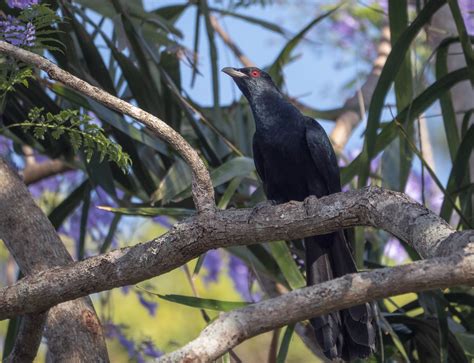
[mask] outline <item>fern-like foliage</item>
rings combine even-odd
[[[103,129],[98,125],[92,122],[92,118],[88,115],[82,114],[77,110],[66,109],[57,114],[47,113],[45,115],[42,108],[34,108],[29,112],[27,121],[10,125],[7,127],[20,127],[26,132],[31,132],[34,137],[41,140],[44,139],[46,134],[50,134],[54,139],[58,139],[64,135],[68,138],[76,153],[81,149],[88,164],[95,152],[99,152],[99,159],[101,163],[107,157],[108,160],[114,162],[126,173],[130,167],[131,163],[131,159],[128,154],[123,151],[121,146],[110,140],[104,133]]]
[[[51,35],[61,32],[54,26],[63,20],[58,16],[55,11],[50,8],[48,4],[37,4],[23,9],[17,18],[22,22],[26,24],[31,23],[35,30],[35,36],[36,38],[34,44],[30,49],[38,49],[57,50],[62,52],[65,47],[64,44]]]
[[[0,58],[0,98],[6,93],[14,90],[15,85],[20,84],[25,85],[23,86],[28,87],[28,79],[33,77],[33,72],[31,68],[27,66],[19,66],[15,69],[11,69],[13,68],[1,62],[3,61]]]

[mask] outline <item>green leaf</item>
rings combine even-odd
[[[454,160],[460,142],[456,119],[456,115],[452,101],[451,92],[447,91],[445,94],[441,95],[439,99],[442,113],[446,137],[450,154],[451,160]],[[451,38],[447,40],[445,39],[440,45],[437,50],[436,61],[436,79],[438,80],[445,76],[448,73],[447,58],[449,46],[453,41],[459,38]]]
[[[439,361],[440,355],[439,336],[437,320],[416,318],[398,314],[387,314],[386,318],[392,326],[403,324],[410,330],[410,338],[414,344],[410,344],[411,347],[416,349],[418,356],[419,362],[428,362]],[[455,362],[467,362],[465,354],[454,334],[448,328],[448,349],[450,361]]]
[[[271,76],[276,85],[280,87],[283,83],[283,79],[282,70],[285,65],[290,62],[291,58],[291,54],[296,47],[304,37],[308,31],[312,29],[315,25],[329,16],[337,10],[341,5],[337,5],[337,6],[317,17],[308,24],[298,33],[291,39],[287,43],[284,47],[268,70],[269,75]]]
[[[172,302],[192,307],[203,309],[213,310],[220,311],[230,311],[234,309],[242,308],[251,304],[244,302],[239,302],[225,301],[212,299],[208,299],[196,297],[171,294],[163,295],[156,293],[140,288],[150,294],[157,296],[162,299]]]
[[[160,71],[162,72],[164,81],[166,83],[175,99],[181,108],[184,112],[189,122],[196,134],[199,140],[205,156],[211,166],[216,166],[221,164],[221,161],[214,149],[217,145],[213,145],[208,139],[208,136],[201,130],[201,126],[196,118],[197,113],[191,106],[187,100],[182,96],[180,91],[166,71],[160,66]],[[219,136],[223,136],[220,133]],[[203,119],[201,116],[201,120]]]
[[[453,198],[455,190],[467,182],[469,182],[469,172],[468,174],[469,166],[469,161],[472,151],[472,140],[474,140],[474,126],[471,126],[468,130],[457,150],[451,171],[448,180],[446,188],[446,194],[441,207],[440,216],[447,221],[450,221],[453,208],[453,205],[449,197]]]
[[[99,83],[102,88],[113,95],[116,95],[116,93],[114,85],[107,68],[98,49],[83,26],[79,23],[74,15],[71,11],[71,7],[65,4],[62,8],[68,18],[70,23],[74,30],[75,35],[78,37],[78,42],[91,77]]]
[[[380,316],[380,319],[378,320],[378,324],[380,324],[381,328],[384,332],[388,333],[391,339],[399,353],[401,354],[405,362],[410,363],[410,360],[407,352],[400,338],[396,332],[394,330],[391,325],[386,319],[384,316]]]
[[[243,177],[237,177],[233,179],[232,179],[218,203],[217,207],[220,209],[226,209],[230,201],[234,195],[243,179]]]
[[[85,192],[90,191],[91,186],[88,179],[83,182],[75,189],[56,207],[53,210],[48,217],[55,229],[59,228],[67,217],[75,210],[82,200]]]
[[[285,285],[286,283],[277,263],[274,260],[270,253],[260,244],[255,244],[257,245],[227,247],[226,250],[242,260],[249,266],[251,267],[258,276],[259,273],[265,275],[266,278],[270,278]]]
[[[116,231],[122,217],[122,215],[120,214],[116,214],[113,219],[110,225],[108,233],[101,246],[99,252],[101,254],[107,252],[111,245]]]
[[[462,120],[461,132],[461,136],[464,137],[464,136],[467,132],[469,125],[469,124],[471,117],[474,113],[474,109],[471,109],[466,112],[465,113]]]
[[[390,122],[384,126],[381,131],[373,141],[374,145],[374,157],[386,148],[388,144],[398,136],[398,127],[395,121],[399,119],[407,119],[408,116],[411,120],[416,118],[443,94],[456,84],[468,78],[468,72],[466,68],[461,68],[450,73],[435,82],[418,96],[401,112]],[[354,176],[358,174],[361,169],[365,167],[366,159],[367,155],[363,151],[346,167],[341,169],[341,182],[344,184],[348,183]],[[367,133],[365,137],[367,138]]]
[[[195,267],[193,271],[193,276],[194,276],[198,275],[203,264],[206,254],[205,252],[204,254],[201,254],[198,258]]]
[[[418,294],[420,304],[423,308],[425,316],[429,318],[436,316],[438,322],[438,326],[440,354],[440,363],[448,363],[448,334],[449,330],[446,311],[447,302],[440,290],[435,290],[431,291],[422,292]]]
[[[395,78],[394,84],[397,108],[398,112],[402,111],[411,101],[413,96],[413,82],[411,61],[409,52],[407,52]],[[398,175],[396,179],[396,185],[390,185],[391,189],[402,191],[404,190],[412,164],[413,154],[406,143],[403,139],[399,139],[399,145],[392,143],[399,154],[398,158],[390,163],[390,168],[398,171]],[[394,45],[402,33],[408,26],[408,11],[407,0],[389,0],[389,6],[390,34],[392,46]],[[414,141],[414,133],[415,129],[413,123],[408,120],[398,120],[404,125],[410,140]]]
[[[445,4],[446,0],[430,0],[420,12],[410,25],[399,37],[387,59],[381,73],[372,97],[368,112],[367,125],[365,136],[364,148],[362,153],[359,177],[359,186],[365,185],[367,180],[370,169],[370,161],[375,156],[376,150],[377,133],[380,125],[380,119],[386,96],[407,54],[409,47],[421,29],[428,23],[432,16],[439,8]],[[405,120],[405,117],[400,117],[399,120]]]
[[[9,361],[6,359],[12,351],[14,347],[17,336],[20,328],[21,323],[23,316],[18,316],[14,318],[10,319],[9,318],[7,330],[3,346],[3,350],[2,361]]]
[[[268,30],[284,35],[288,33],[288,32],[278,25],[264,20],[259,18],[254,17],[245,15],[231,11],[217,8],[213,7],[209,7],[209,10],[223,15],[227,15],[244,21],[253,24],[260,26]]]
[[[193,55],[192,70],[193,68],[191,79],[191,88],[194,87],[195,82],[198,71],[198,64],[197,66],[198,61],[200,32],[200,27],[201,11],[200,7],[197,7],[196,14],[194,33],[193,51]]]
[[[162,199],[164,204],[171,200],[178,201],[188,198],[191,194],[191,179],[189,169],[186,165],[184,169],[180,169],[180,174],[184,175],[177,177],[178,170],[176,168],[173,173],[168,173],[168,174],[160,185],[159,189],[153,194],[153,202],[156,202]],[[245,177],[255,170],[253,159],[246,157],[236,157],[226,162],[217,168],[211,171],[210,175],[214,187],[219,186],[237,177]],[[187,170],[188,176],[184,176],[185,170]],[[171,182],[172,179],[176,182]]]
[[[470,359],[474,358],[474,334],[468,333],[464,333],[458,332],[460,333],[455,333],[455,335],[457,339],[463,348],[466,353],[467,354],[472,358]]]
[[[465,223],[471,228],[470,224],[465,217],[462,212],[456,204],[454,199],[452,197],[446,190],[434,171],[431,167],[426,161],[421,153],[417,148],[408,138],[402,126],[397,123],[401,135],[408,141],[408,145],[417,156],[423,165],[430,174],[437,187],[442,191],[445,196],[449,201],[451,205],[458,213],[460,217],[463,221]]]
[[[284,241],[277,241],[265,244],[269,249],[271,254],[275,260],[289,285],[293,290],[306,286],[306,282],[291,253],[286,242]]]
[[[163,216],[167,216],[180,219],[193,215],[196,212],[192,209],[176,208],[146,207],[117,207],[101,206],[97,206],[99,209],[123,215],[140,216],[148,217]]]
[[[152,194],[151,198],[151,202],[154,203],[161,201],[162,205],[166,204],[172,200],[180,193],[188,188],[188,186],[190,190],[191,180],[191,173],[190,169],[185,162],[180,159],[178,159],[168,170],[167,174],[165,176],[162,180],[157,190]]]
[[[467,67],[469,71],[471,86],[474,87],[474,52],[471,41],[464,22],[459,5],[458,0],[448,0],[449,6],[454,19],[461,43]]]
[[[287,326],[277,355],[276,363],[285,363],[289,348],[290,343],[294,332],[295,327],[295,323]]]
[[[77,259],[80,260],[84,259],[85,255],[85,244],[87,232],[87,225],[90,206],[91,198],[91,190],[85,190],[83,197],[83,203],[80,222],[80,231],[79,240],[77,244]]]
[[[211,22],[211,14],[208,5],[207,0],[200,0],[200,9],[204,17],[205,21],[206,28],[208,40],[211,64],[212,81],[213,97],[214,115],[218,120],[222,120],[222,116],[220,108],[219,93],[219,79],[218,58],[217,47],[216,49],[214,29]]]

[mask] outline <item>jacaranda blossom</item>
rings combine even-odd
[[[467,30],[468,33],[472,35],[474,34],[474,0],[459,0],[459,5],[461,9],[461,11]]]
[[[8,15],[0,21],[0,39],[4,40],[9,43],[16,46],[23,46],[30,47],[34,46],[36,38],[36,30],[33,24],[29,22],[25,24],[16,18],[10,15]]]
[[[18,8],[23,9],[33,5],[35,5],[39,3],[39,0],[7,0],[7,3],[9,7],[14,8]]]

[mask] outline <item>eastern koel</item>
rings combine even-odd
[[[256,169],[262,181],[267,199],[281,204],[292,200],[301,201],[311,195],[320,197],[341,191],[340,174],[335,154],[328,137],[321,125],[313,119],[304,115],[286,99],[266,72],[254,67],[238,69],[227,67],[222,70],[232,78],[249,102],[255,122],[256,129],[253,139],[253,152]],[[311,319],[317,340],[327,358],[349,360],[368,356],[375,350],[375,340],[374,317],[370,304],[365,304]],[[357,271],[355,263],[343,230],[329,234],[304,238],[307,285],[312,285]]]

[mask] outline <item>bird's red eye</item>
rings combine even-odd
[[[250,74],[251,76],[255,78],[260,77],[260,71],[256,70],[252,70]]]

